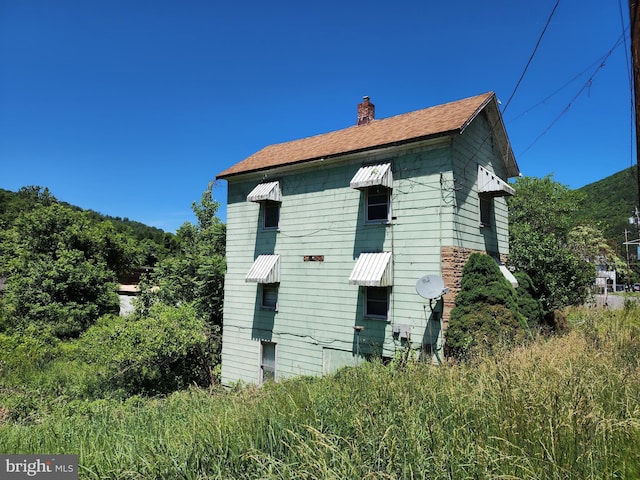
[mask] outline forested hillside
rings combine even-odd
[[[84,209],[56,199],[48,189],[38,186],[26,186],[15,192],[0,188],[0,226],[11,225],[21,212],[33,209],[41,196],[50,197],[57,203],[78,211],[85,211],[97,222],[108,220],[112,223],[118,232],[127,233],[138,241],[147,239],[162,245],[169,241],[172,235],[158,228],[146,225],[142,223],[124,218],[107,216],[95,211]]]
[[[615,174],[576,190],[584,196],[575,219],[576,223],[589,222],[597,224],[601,227],[604,236],[617,246],[618,252],[622,252],[622,242],[624,242],[624,233],[625,229],[629,231],[630,238],[638,238],[638,232],[635,226],[629,224],[628,220],[638,203],[638,188],[636,172],[636,167],[631,167]]]

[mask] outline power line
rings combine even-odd
[[[514,122],[520,118],[524,116],[539,106],[545,103],[557,94],[563,90],[575,81],[586,73],[595,66],[602,63],[606,56],[601,56],[594,62],[584,69],[579,73],[573,77],[560,87],[532,106],[523,112],[516,116],[507,120],[505,118],[505,123],[510,123]]]
[[[534,48],[518,81],[511,95],[505,105],[502,111],[502,115],[498,115],[499,117],[503,116],[510,103],[514,97],[536,53],[544,35],[561,0],[557,0],[551,12]],[[476,156],[487,140],[491,137],[492,133],[489,133],[477,148],[465,164],[463,168],[463,176],[466,176],[466,168]],[[501,118],[498,118],[495,122],[490,125],[490,131],[492,132],[494,128],[499,124]]]
[[[624,24],[624,17],[622,5],[622,0],[619,0],[619,11],[623,37],[624,37],[624,43],[625,59],[627,68],[630,98],[634,99],[633,80],[633,74],[629,59],[630,50],[627,44],[625,33],[626,32],[626,28]],[[630,140],[631,138],[630,147],[630,164],[633,165],[633,145],[634,115],[634,103],[632,99],[630,103]]]
[[[623,34],[615,43],[613,46],[603,58],[600,64],[586,82],[577,93],[549,125],[531,144],[520,153],[521,156],[533,147],[557,122],[571,107],[572,105],[587,88],[591,87],[594,78],[601,69],[606,65],[606,61],[611,55],[622,43]]]
[[[544,35],[559,4],[561,0],[557,0],[548,18],[544,28],[537,42],[533,51],[530,56],[524,69],[511,95],[505,105],[502,112],[503,116],[508,107],[523,79],[535,55]]]

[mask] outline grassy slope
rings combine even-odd
[[[479,360],[476,365],[450,365],[439,367],[416,364],[388,367],[373,363],[321,379],[301,378],[268,386],[213,393],[194,390],[177,393],[166,399],[88,402],[59,400],[49,413],[16,423],[7,420],[0,428],[0,451],[15,453],[76,453],[80,455],[81,479],[228,478],[318,479],[323,478],[427,478],[431,479],[498,478],[558,479],[563,478],[639,478],[640,467],[640,311],[633,309],[616,313],[574,312],[570,318],[578,327],[565,337],[548,339],[506,354]]]

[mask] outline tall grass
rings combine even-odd
[[[539,340],[531,345],[466,364],[435,367],[411,362],[402,369],[371,363],[338,372],[335,376],[319,379],[304,377],[259,388],[245,388],[226,392],[191,389],[160,399],[143,399],[54,402],[49,412],[32,421],[6,422],[0,427],[0,451],[4,453],[78,453],[82,479],[207,479],[219,478],[312,479],[330,478],[407,479],[529,479],[640,478],[640,311],[630,309],[615,313],[575,310],[568,317],[577,326],[566,336]]]

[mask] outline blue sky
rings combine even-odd
[[[170,231],[193,219],[191,208],[216,174],[265,146],[347,127],[355,123],[357,103],[367,94],[375,105],[378,119],[494,90],[505,108],[557,0],[427,1],[244,1],[0,0],[0,188],[15,191],[26,185],[47,186],[58,199],[112,216],[126,217]],[[629,61],[628,12],[627,0],[561,0],[526,74],[503,115],[522,174],[541,177],[550,174],[573,189],[589,184],[635,164]],[[225,220],[226,184],[222,181],[213,192],[222,205],[219,216]]]

